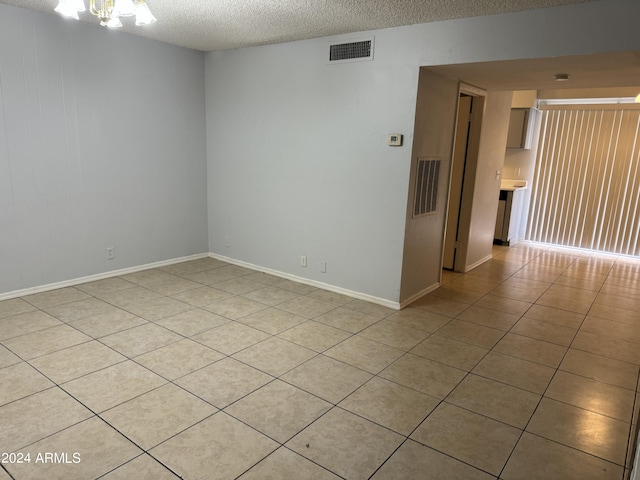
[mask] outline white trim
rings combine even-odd
[[[413,295],[407,299],[400,303],[400,309],[403,309],[412,303],[416,301],[426,295],[434,291],[440,287],[442,283],[438,282],[434,284]]]
[[[640,435],[638,435],[638,441],[636,447],[636,451],[635,458],[630,475],[629,480],[640,480],[640,475],[639,471],[640,467]]]
[[[485,257],[471,265],[465,267],[464,273],[466,273],[486,262],[492,259],[494,254],[490,254]]]
[[[332,285],[279,271],[263,267],[214,253],[209,253],[210,257],[216,259],[232,264],[240,266],[254,270],[307,285],[313,286],[336,293],[362,300],[397,310],[401,308],[400,303],[386,299],[346,289]]]
[[[4,293],[0,293],[0,301],[48,291],[118,276],[145,270],[208,257],[217,259],[222,261],[279,277],[344,295],[397,310],[401,309],[401,303],[343,288],[271,269],[266,268],[213,253],[203,253],[194,255],[141,265],[63,281]]]
[[[0,293],[0,301],[43,292],[76,285],[118,276],[158,267],[166,266],[187,261],[200,259],[209,257],[209,253],[203,253],[162,261],[116,270],[101,273],[53,283],[4,293]]]

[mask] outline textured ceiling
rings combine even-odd
[[[143,27],[134,27],[132,19],[123,19],[123,30],[130,33],[177,45],[205,51],[269,44],[368,30],[451,19],[513,12],[571,4],[584,3],[591,0],[170,0],[146,0],[159,22]],[[0,0],[1,3],[53,13],[58,0]],[[97,23],[97,19],[86,12],[80,16],[83,21]]]

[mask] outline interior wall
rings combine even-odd
[[[407,200],[407,214],[400,302],[403,303],[423,293],[425,289],[437,284],[440,280],[444,242],[444,231],[447,214],[448,193],[459,95],[459,82],[422,68],[419,80],[412,151],[412,161]],[[413,206],[416,188],[416,166],[420,158],[440,160],[440,168],[435,212],[415,217]]]
[[[482,127],[473,188],[473,197],[469,227],[469,239],[466,252],[465,271],[473,268],[491,257],[495,227],[503,165],[503,158],[506,145],[512,98],[512,92],[489,92],[486,97],[482,123]]]
[[[48,14],[0,4],[0,294],[207,251],[206,157],[203,54]],[[114,247],[115,259],[107,260],[107,247]]]
[[[400,302],[406,213],[419,67],[432,65],[568,55],[640,49],[636,18],[640,17],[640,4],[633,0],[609,0],[511,14],[469,18],[274,45],[207,53],[206,65],[209,249],[216,254],[395,302]],[[328,43],[349,41],[375,34],[374,61],[327,66]],[[387,147],[386,134],[404,133],[404,147]],[[492,161],[500,165],[482,182],[493,185],[496,170],[502,167],[505,145]],[[481,205],[497,205],[497,193],[481,200]],[[483,237],[490,230],[479,227],[480,216],[472,228]],[[300,255],[308,256],[308,268],[300,267]],[[470,253],[470,260],[483,256],[485,250]],[[327,262],[327,273],[320,273],[319,263]],[[432,238],[442,237],[442,231],[429,231]],[[490,228],[495,224],[495,210],[491,211]]]

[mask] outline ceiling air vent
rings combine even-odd
[[[373,60],[373,37],[368,39],[346,43],[334,44],[330,44],[329,53],[329,64],[352,62],[369,61]]]

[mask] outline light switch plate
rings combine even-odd
[[[403,135],[395,133],[396,134],[388,134],[387,141],[388,145],[391,146],[402,146],[403,139]]]

